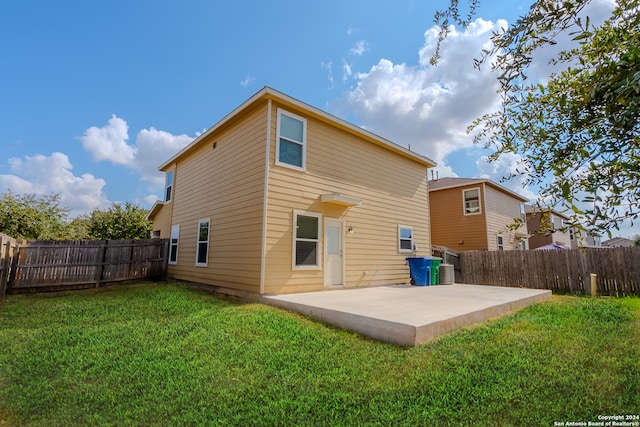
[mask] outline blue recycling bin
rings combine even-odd
[[[407,257],[406,260],[409,266],[410,271],[411,283],[418,286],[430,286],[431,266],[432,259],[425,257]]]

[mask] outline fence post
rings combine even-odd
[[[592,274],[594,273],[590,274],[590,293],[591,297],[596,297],[597,295],[597,274]]]
[[[95,288],[99,288],[102,277],[103,270],[106,253],[107,249],[108,241],[104,240],[98,251],[98,255],[96,271],[95,284]]]
[[[170,239],[164,239],[164,243],[162,249],[162,262],[161,275],[162,280],[166,280],[167,274],[169,253]]]
[[[8,239],[5,243],[4,235],[0,234],[0,303],[4,302],[6,289],[6,285],[8,277],[7,272],[9,268],[10,264],[10,247],[11,243]]]
[[[21,248],[16,242],[16,246],[14,250],[13,254],[11,258],[11,266],[10,270],[9,279],[7,283],[5,292],[11,289],[15,280],[17,274],[18,264]],[[22,243],[23,245],[27,242],[23,240]]]

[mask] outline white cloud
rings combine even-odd
[[[155,202],[159,200],[159,199],[158,195],[154,194],[150,194],[143,198],[144,203],[149,206],[153,205]]]
[[[429,59],[434,50],[438,31],[434,28],[425,32],[425,44],[419,52],[419,61],[416,65],[396,64],[383,58],[367,72],[354,74],[358,84],[345,96],[349,111],[355,114],[361,125],[404,146],[411,145],[411,149],[434,159],[439,165],[440,176],[452,176],[456,173],[446,161],[447,154],[473,146],[472,139],[466,132],[466,128],[473,120],[497,107],[499,100],[496,93],[497,85],[495,76],[487,69],[478,70],[473,67],[473,59],[489,41],[492,32],[507,24],[504,20],[494,23],[478,19],[461,32],[453,28],[441,47],[441,59],[438,66],[434,67],[429,64]]]
[[[156,170],[160,164],[191,142],[194,138],[184,134],[176,135],[153,128],[139,130],[134,146],[129,144],[128,126],[126,121],[113,115],[108,124],[101,128],[91,127],[85,131],[85,135],[81,138],[84,148],[91,153],[95,161],[109,161],[113,163],[123,165],[138,172],[142,180],[148,183],[153,190],[162,185],[164,181],[163,174]]]
[[[345,61],[343,61],[343,77],[342,79],[343,83],[353,76],[353,71],[351,65]]]
[[[524,184],[526,177],[518,173],[523,170],[522,159],[521,155],[510,153],[506,153],[501,156],[497,160],[490,162],[487,156],[480,157],[476,162],[479,173],[476,177],[483,178],[487,178],[529,199],[529,203],[533,203],[540,197]]]
[[[333,89],[334,85],[333,68],[333,63],[334,62],[331,61],[327,62],[321,62],[321,67],[325,70],[327,71],[327,78],[330,84],[330,89]]]
[[[90,174],[85,174],[76,177],[72,172],[73,167],[66,155],[55,151],[49,157],[42,155],[26,156],[22,159],[14,158],[9,160],[12,175],[0,175],[0,184],[2,188],[18,194],[31,193],[38,195],[52,194],[60,194],[60,205],[70,209],[73,216],[91,211],[96,208],[108,206],[109,202],[102,190],[105,185],[105,181]]]
[[[527,70],[527,74],[531,82],[546,82],[553,72],[557,73],[567,68],[568,64],[550,64],[551,59],[556,58],[561,51],[570,49],[578,46],[579,42],[572,39],[576,36],[574,30],[561,32],[554,38],[555,44],[551,45],[548,44],[537,50],[532,56],[532,61]],[[617,3],[613,0],[592,0],[586,4],[579,16],[583,24],[588,16],[591,24],[592,25],[599,26],[603,24],[606,19],[611,16],[611,12],[615,7]]]
[[[149,183],[152,188],[162,187],[164,184],[164,175],[157,170],[158,166],[168,159],[191,142],[194,138],[184,134],[176,135],[153,128],[145,129],[139,131],[136,138],[136,156],[134,161],[135,169],[140,173],[142,180]]]
[[[240,85],[245,88],[255,83],[255,77],[249,74],[240,82]]]
[[[106,208],[110,203],[103,190],[106,183],[104,179],[97,178],[90,174],[74,175],[72,171],[73,167],[66,154],[55,152],[49,156],[39,155],[8,159],[11,174],[0,175],[0,190],[10,190],[16,194],[33,193],[39,195],[55,193],[61,195],[61,205],[70,209],[72,216],[89,212],[96,208]],[[100,128],[95,126],[87,129],[81,139],[83,146],[96,161],[108,161],[115,164],[122,165],[139,173],[140,179],[148,184],[150,190],[161,192],[165,176],[157,170],[158,166],[192,141],[193,137],[186,135],[175,135],[153,128],[140,130],[136,137],[135,145],[128,144],[129,136],[126,121],[113,115],[106,125]],[[151,204],[158,197],[149,195],[144,201]]]
[[[356,43],[354,47],[350,49],[351,54],[358,56],[360,56],[370,49],[368,49],[368,44],[366,40],[361,40],[357,42]]]
[[[131,165],[135,157],[135,149],[127,143],[128,139],[128,127],[126,122],[112,114],[112,119],[109,119],[108,124],[100,128],[94,126],[87,129],[84,134],[80,139],[85,150],[91,153],[94,160],[99,161],[106,160],[118,164],[127,165]]]

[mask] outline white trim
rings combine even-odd
[[[259,292],[262,296],[265,292],[266,257],[268,213],[268,192],[270,164],[271,124],[272,126],[272,101],[268,99],[267,110],[266,148],[265,159],[265,168],[263,196],[262,235],[261,237],[262,241],[260,275],[259,284],[260,288]]]
[[[292,245],[292,270],[321,270],[323,265],[322,249],[323,247],[322,243],[323,237],[323,227],[322,214],[312,212],[297,210],[293,210]],[[298,216],[316,217],[318,221],[318,234],[316,242],[317,242],[316,253],[316,265],[296,265],[296,243],[298,239],[296,234],[297,226],[297,220]],[[315,241],[310,239],[301,239],[301,241]]]
[[[275,154],[275,164],[281,166],[305,172],[306,168],[307,134],[307,120],[304,118],[280,108],[278,108],[277,113],[276,147]],[[279,157],[280,151],[280,139],[284,139],[288,142],[302,146],[301,159],[302,166],[301,167],[280,161]],[[281,136],[280,130],[281,122],[281,116],[284,115],[301,122],[303,126],[303,130],[302,141],[298,141],[285,137]]]
[[[465,216],[478,215],[482,214],[482,192],[480,188],[481,187],[474,187],[472,188],[463,189],[462,191],[463,207],[463,213]],[[467,212],[467,200],[465,194],[465,193],[469,191],[474,191],[472,190],[477,190],[478,194],[478,208],[477,212]]]
[[[170,242],[169,247],[169,251],[168,264],[171,265],[177,265],[178,261],[178,249],[179,245],[180,225],[178,224],[176,225],[172,225],[171,230]],[[175,237],[176,241],[175,246],[176,252],[175,261],[171,261],[171,249],[173,244],[172,240],[174,239],[174,229],[175,231]]]
[[[211,223],[210,218],[199,219],[198,223],[196,239],[196,250],[195,265],[199,267],[207,267],[208,263],[209,255],[209,248],[211,229]],[[206,262],[197,262],[200,254],[200,243],[206,243]],[[207,223],[207,237],[206,241],[200,241],[200,229],[202,224]]]
[[[320,196],[320,201],[323,203],[327,203],[334,204],[340,206],[346,206],[348,207],[361,205],[361,200],[355,197],[338,194],[324,194]]]
[[[414,229],[412,226],[400,225],[399,223],[398,228],[397,240],[398,244],[398,252],[403,253],[410,253],[414,252],[414,241],[415,243],[414,234]],[[401,235],[401,229],[407,229],[411,230],[411,235],[410,239],[411,247],[410,249],[403,249],[401,246],[401,241],[406,240],[408,240],[406,238],[402,238]]]
[[[323,281],[324,287],[340,287],[345,285],[345,243],[344,220],[338,218],[324,217],[324,233],[328,230],[327,224],[332,222],[339,225],[339,235],[340,243],[339,252],[341,267],[341,273],[340,284],[336,285],[327,285],[326,281],[327,279],[327,271],[326,266],[327,265],[323,264],[323,268],[324,276]],[[325,234],[324,247],[324,261],[326,262],[328,259],[328,246]]]

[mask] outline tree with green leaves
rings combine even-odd
[[[129,202],[124,204],[116,203],[106,210],[95,209],[91,214],[86,217],[88,236],[93,239],[102,240],[137,239],[143,239],[150,238],[150,234],[152,230],[151,222],[147,218],[147,210]]]
[[[525,185],[539,186],[544,206],[569,213],[571,220],[566,227],[576,226],[593,232],[615,230],[623,221],[636,219],[640,213],[640,80],[640,8],[638,0],[617,0],[611,15],[601,24],[595,25],[583,15],[590,0],[565,0],[561,2],[538,0],[511,27],[493,35],[491,48],[482,52],[476,63],[478,67],[490,63],[500,83],[501,105],[499,110],[481,117],[470,128],[476,141],[495,151],[489,159],[495,160],[506,154],[515,153],[522,157],[517,173],[525,177]],[[530,81],[528,72],[534,57],[542,50],[554,45],[561,36],[570,36],[575,45],[558,53],[551,61],[557,71],[543,81]],[[436,13],[435,22],[441,26],[440,41],[445,40],[450,24],[469,25],[479,4],[478,0],[469,0],[469,13],[465,16],[460,12],[458,0],[451,0],[450,8]],[[437,47],[431,63],[437,63],[440,51]]]
[[[69,210],[60,205],[60,194],[52,194],[40,196],[33,194],[16,195],[9,191],[0,197],[0,232],[17,239],[29,239],[52,240],[68,238],[68,216]]]

